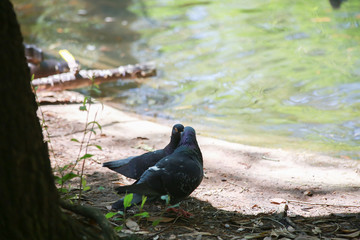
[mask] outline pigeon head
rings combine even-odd
[[[179,145],[196,146],[197,146],[196,133],[193,127],[188,126],[186,127],[185,127],[181,137],[181,141],[180,141]]]
[[[181,124],[176,124],[173,126],[172,133],[173,134],[180,133],[184,131],[184,126]]]
[[[181,139],[181,135],[184,129],[184,126],[181,124],[175,124],[172,129],[171,139],[169,144],[164,148],[164,151],[166,154],[167,155],[171,154],[177,147]]]
[[[179,148],[184,148],[184,147],[190,150],[195,152],[198,158],[198,161],[202,164],[203,164],[203,160],[201,151],[197,142],[196,135],[194,128],[188,126],[184,128],[184,131],[181,136],[181,140],[179,144]]]

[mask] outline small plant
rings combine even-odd
[[[135,214],[134,217],[138,217],[139,219],[144,218],[148,218],[150,216],[148,212],[144,211],[143,210],[144,205],[147,199],[147,197],[143,195],[142,197],[142,201],[139,208],[139,213]]]
[[[121,231],[126,223],[130,218],[126,218],[126,209],[130,207],[133,199],[133,193],[129,193],[131,194],[126,194],[123,201],[124,211],[110,212],[105,215],[106,219],[111,219],[115,221],[120,221],[123,223],[120,225],[115,227],[114,230],[118,232]],[[139,207],[139,213],[133,215],[132,217],[137,218],[137,222],[144,218],[148,218],[150,216],[148,212],[144,211],[143,212],[143,207],[148,197],[144,196],[143,195],[142,200],[142,201]]]
[[[68,164],[61,167],[57,167],[55,170],[56,173],[57,171],[60,175],[60,177],[55,175],[54,176],[55,180],[59,185],[58,191],[61,193],[68,193],[70,190],[70,186],[69,188],[65,188],[64,185],[70,180],[74,178],[79,177],[78,175],[72,172],[65,173],[71,166]]]
[[[101,131],[102,129],[101,125],[96,121],[97,113],[96,111],[93,121],[89,121],[90,110],[92,105],[93,101],[91,96],[85,96],[81,106],[79,108],[80,111],[87,111],[85,125],[81,141],[73,137],[70,141],[76,142],[80,144],[78,155],[75,161],[62,167],[56,167],[53,172],[57,172],[59,176],[55,176],[55,180],[59,186],[58,190],[62,193],[69,193],[71,189],[69,184],[68,188],[64,187],[67,182],[75,178],[79,178],[79,194],[72,196],[67,196],[67,198],[77,199],[80,204],[82,194],[84,191],[88,191],[90,188],[87,184],[84,174],[86,160],[91,158],[95,155],[88,153],[89,147],[93,146],[102,151],[102,147],[99,145],[90,143],[92,136],[97,134],[96,127]],[[93,78],[90,78],[92,84],[90,88],[90,92],[99,93],[99,86],[95,84]],[[76,165],[82,161],[81,169],[77,174],[74,173]]]
[[[77,138],[73,138],[69,141],[80,143],[79,154],[74,162],[63,166],[55,166],[53,170],[55,180],[58,185],[58,189],[60,193],[69,193],[71,189],[70,184],[68,187],[64,187],[66,183],[75,178],[79,178],[79,194],[69,198],[77,198],[80,203],[81,200],[81,196],[83,192],[88,190],[91,188],[87,184],[86,180],[84,176],[84,169],[86,160],[91,158],[94,156],[88,152],[88,148],[92,146],[96,147],[97,149],[102,150],[102,147],[96,144],[91,144],[90,141],[93,134],[97,134],[95,130],[96,126],[101,132],[102,126],[96,121],[97,111],[93,120],[89,121],[90,110],[93,100],[91,96],[85,96],[82,104],[79,108],[80,111],[85,111],[87,112],[84,130],[84,133],[80,142]],[[46,124],[45,117],[40,106],[39,101],[37,94],[37,87],[32,86],[33,91],[35,95],[36,101],[39,107],[39,111],[41,115],[41,125],[45,132],[46,141],[48,145],[54,159],[56,159],[53,147],[50,138],[50,134],[48,128]],[[90,93],[98,94],[101,92],[98,85],[94,81],[93,77],[89,77],[92,82],[90,89]],[[74,173],[75,168],[80,161],[82,161],[81,169],[78,174]],[[35,78],[32,74],[31,81]]]
[[[79,176],[80,179],[79,184],[79,193],[78,202],[80,203],[83,191],[86,191],[90,189],[90,187],[86,185],[86,181],[84,177],[84,172],[86,160],[91,158],[95,155],[88,153],[89,146],[95,146],[97,149],[102,150],[102,147],[98,145],[89,143],[93,134],[97,134],[94,127],[98,127],[101,132],[102,128],[101,125],[96,121],[97,113],[96,111],[93,121],[89,121],[90,110],[92,105],[93,101],[91,96],[85,96],[82,104],[79,108],[80,111],[87,111],[85,124],[84,131],[81,141],[72,137],[71,141],[80,143],[79,153],[74,165],[73,164],[72,171],[73,171],[77,164],[82,160],[82,164]],[[98,93],[100,92],[99,87],[94,81],[94,77],[90,77],[92,84],[90,88],[90,92]],[[84,152],[82,156],[80,155]]]

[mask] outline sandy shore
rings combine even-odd
[[[204,157],[204,167],[206,176],[202,183],[191,196],[210,203],[215,207],[226,210],[249,214],[266,213],[277,211],[278,206],[270,199],[279,198],[289,201],[289,214],[308,216],[314,216],[335,213],[359,212],[360,186],[360,167],[359,162],[335,158],[304,152],[287,151],[280,149],[273,149],[248,146],[205,137],[206,133],[198,132],[198,141]],[[157,149],[162,148],[168,143],[172,126],[175,122],[168,125],[162,125],[128,113],[122,112],[107,105],[95,104],[90,107],[89,122],[95,119],[102,127],[101,131],[96,129],[97,134],[92,134],[91,143],[102,146],[102,152],[94,147],[89,147],[89,152],[94,154],[94,158],[86,163],[86,173],[88,177],[88,185],[101,184],[109,189],[108,193],[93,199],[94,204],[101,205],[108,205],[111,201],[115,201],[117,197],[112,191],[114,180],[130,184],[130,180],[101,167],[102,162],[109,161],[143,153],[148,149]],[[82,139],[86,116],[86,112],[79,111],[79,104],[49,105],[41,106],[51,137],[51,144],[54,154],[50,153],[53,166],[60,166],[76,159],[79,151],[79,144],[69,140],[73,138]]]

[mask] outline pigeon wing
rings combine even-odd
[[[160,168],[156,166],[158,165],[157,163],[155,166],[151,167],[145,171],[138,181],[131,185],[117,187],[115,190],[119,193],[137,193],[142,195],[158,197],[159,196],[166,194],[166,192],[163,185],[164,177],[168,175],[168,174],[164,168]]]
[[[163,149],[158,150],[151,152],[146,153],[139,156],[130,157],[128,158],[104,163],[103,166],[115,171],[127,177],[138,180],[147,169],[153,166],[160,160],[166,156],[172,154],[177,147],[181,139],[181,131],[182,133],[185,127],[181,124],[175,124],[172,129],[171,139],[168,145]]]
[[[175,203],[180,201],[188,196],[198,187],[201,182],[203,178],[203,167],[197,159],[196,152],[192,150],[185,147],[181,147],[171,155],[160,162],[157,166],[162,167],[167,174],[163,174],[162,179],[164,192],[170,195],[171,202]]]

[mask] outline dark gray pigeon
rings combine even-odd
[[[185,127],[179,145],[172,154],[163,158],[143,173],[138,181],[131,185],[119,187],[115,189],[118,193],[133,193],[132,205],[141,203],[143,195],[147,196],[149,200],[157,199],[163,195],[170,195],[170,203],[177,203],[190,195],[200,184],[203,178],[203,160],[201,152],[197,142],[195,130],[191,127]],[[123,208],[123,198],[111,205],[113,209],[122,210]]]
[[[181,137],[181,131],[182,133],[185,127],[181,124],[175,124],[172,129],[172,133],[170,143],[163,149],[158,150],[151,152],[146,153],[138,156],[135,156],[124,159],[113,161],[103,163],[103,167],[107,167],[112,170],[117,172],[129,178],[135,179],[139,179],[142,174],[150,167],[154,166],[159,160],[173,153],[180,141]]]

